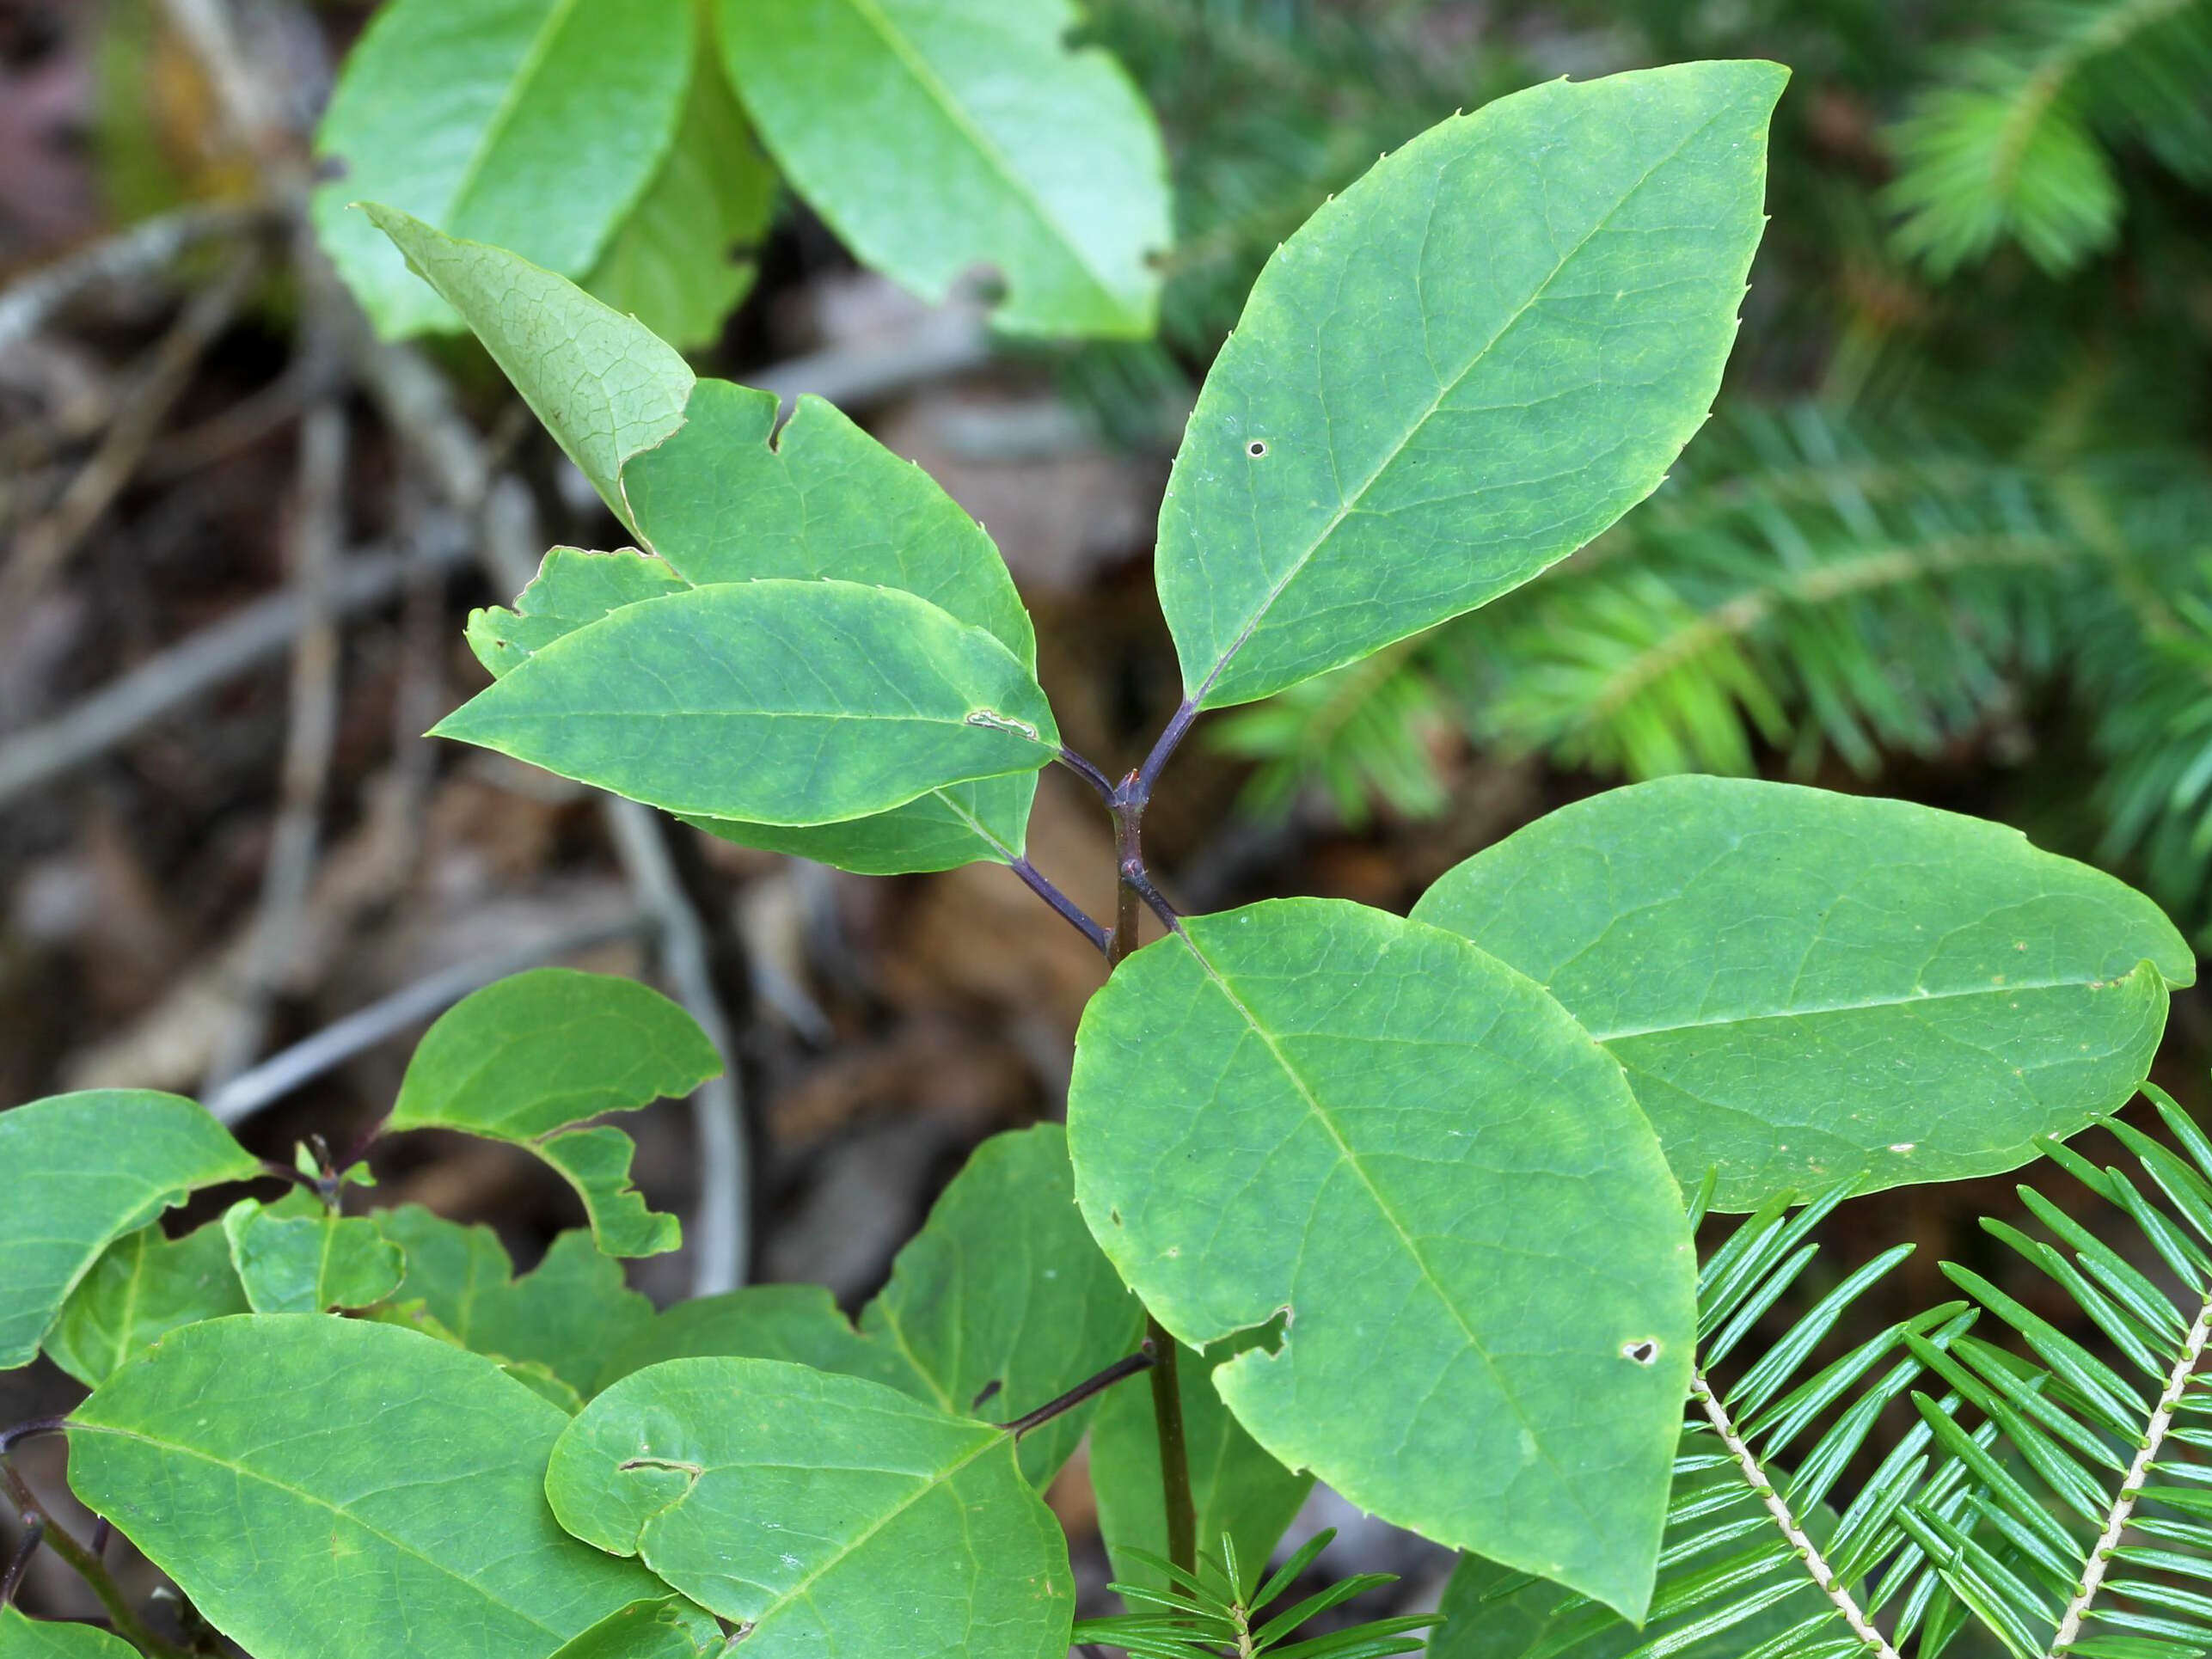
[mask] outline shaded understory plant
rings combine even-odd
[[[504,982],[458,1003],[425,1037],[378,1136],[433,1127],[512,1143],[564,1175],[589,1221],[520,1278],[491,1236],[410,1207],[362,1212],[365,1151],[300,1159],[285,1197],[248,1196],[178,1238],[161,1215],[199,1191],[271,1174],[191,1101],[127,1091],[64,1095],[0,1114],[0,1365],[46,1355],[92,1390],[65,1417],[9,1432],[67,1436],[70,1490],[170,1576],[192,1612],[182,1640],[273,1659],[438,1653],[468,1659],[659,1659],[723,1651],[1056,1659],[1078,1640],[1149,1655],[1375,1656],[1408,1649],[1418,1616],[1308,1632],[1369,1580],[1273,1607],[1317,1551],[1260,1574],[1311,1481],[1464,1553],[1466,1579],[1435,1644],[1514,1642],[1509,1614],[1541,1597],[1545,1652],[1597,1642],[1671,1654],[1788,1604],[1761,1659],[1851,1644],[1933,1653],[1972,1623],[2035,1651],[2075,1535],[2050,1503],[2086,1505],[2119,1550],[2142,1546],[2144,1471],[2172,1468],[2203,1320],[2175,1335],[2148,1272],[2199,1272],[2203,1255],[2110,1172],[2091,1181],[2146,1228],[2162,1267],[2073,1234],[2035,1260],[2163,1383],[2155,1398],[1970,1284],[2035,1359],[1968,1345],[1967,1310],[1949,1307],[1794,1380],[1878,1262],[1732,1384],[1714,1379],[1806,1263],[1805,1232],[1845,1193],[2009,1170],[2124,1106],[2142,1085],[2191,953],[2150,900],[1997,826],[1900,802],[1708,778],[1630,787],[1553,813],[1445,874],[1408,916],[1313,897],[1184,916],[1147,866],[1143,816],[1197,720],[1345,669],[1531,581],[1648,496],[1706,415],[1762,225],[1765,132],[1785,72],[1747,60],[1539,86],[1431,129],[1311,217],[1268,264],[1193,411],[1161,515],[1157,583],[1187,695],[1147,757],[1116,776],[1061,743],[1021,603],[989,537],[930,481],[825,404],[696,378],[676,350],[551,271],[378,205],[365,213],[481,340],[635,541],[610,553],[556,548],[513,606],[474,613],[467,637],[493,681],[437,731],[659,807],[715,836],[877,875],[999,862],[1097,947],[1109,972],[1079,1029],[1066,1118],[986,1142],[854,1322],[818,1287],[757,1286],[656,1311],[623,1285],[619,1259],[673,1248],[677,1232],[628,1184],[628,1139],[601,1118],[688,1091],[720,1062],[686,1015],[643,987],[551,969]],[[1030,803],[1049,763],[1091,784],[1116,830],[1116,914],[1088,915],[1026,854]],[[2191,1554],[2099,1571],[2100,1542],[2061,1598],[2050,1646],[2108,1655],[2186,1651],[2185,1635],[2128,1635],[2124,1609]],[[0,1654],[182,1651],[16,1484],[33,1528],[101,1592],[119,1636],[0,1614]],[[1100,1524],[1131,1612],[1077,1627],[1066,1536],[1041,1496],[1088,1429]],[[1823,1513],[1900,1368],[1936,1392],[1867,1497]],[[2187,1161],[2141,1155],[2184,1227],[2212,1219],[2196,1132],[2176,1118]],[[1700,1270],[1694,1229],[1708,1212],[1752,1217]],[[2151,1450],[2105,1481],[2131,1426]]]

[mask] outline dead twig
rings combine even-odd
[[[261,262],[257,248],[240,249],[217,279],[196,293],[158,346],[91,458],[72,480],[52,513],[25,529],[8,567],[0,573],[0,618],[19,618],[58,572],[126,485],[203,352],[230,320]]]
[[[293,646],[289,723],[281,773],[279,803],[235,1013],[216,1045],[203,1090],[209,1093],[247,1066],[266,1043],[271,1002],[294,966],[302,919],[317,856],[322,805],[340,713],[340,642],[331,603],[334,569],[343,531],[343,487],[350,431],[343,408],[332,402],[315,408],[303,427],[291,585],[300,598],[303,622]]]
[[[253,603],[158,655],[48,722],[0,742],[0,808],[101,755],[211,691],[283,653],[306,624],[308,611],[300,594],[289,589]],[[407,548],[371,548],[347,557],[333,581],[329,598],[332,615],[346,618],[383,606],[415,577],[444,574],[464,564],[476,549],[463,522],[447,512],[426,518],[420,542]]]
[[[507,976],[650,929],[654,921],[643,909],[628,909],[616,914],[588,915],[542,939],[466,961],[426,976],[336,1021],[237,1075],[205,1094],[207,1109],[225,1124],[235,1124],[358,1055],[430,1019],[473,991]]]
[[[6,352],[34,334],[49,317],[86,290],[101,285],[131,279],[165,266],[185,250],[204,242],[257,230],[271,223],[275,211],[264,202],[193,205],[140,221],[126,230],[24,275],[0,296],[0,352]]]

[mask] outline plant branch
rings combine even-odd
[[[35,1529],[40,1541],[77,1572],[101,1601],[113,1622],[116,1633],[151,1659],[188,1659],[187,1650],[166,1640],[145,1623],[99,1556],[75,1538],[50,1515],[12,1464],[0,1454],[0,1478],[27,1530]],[[23,1437],[20,1431],[10,1430],[15,1438]]]
[[[1155,1429],[1160,1452],[1165,1527],[1170,1561],[1188,1572],[1196,1569],[1196,1521],[1179,1377],[1178,1350],[1173,1338],[1147,1308],[1147,1344],[1155,1359],[1150,1372]],[[1110,975],[1137,949],[1143,893],[1151,887],[1145,872],[1141,837],[1143,800],[1142,773],[1131,773],[1112,795],[1117,845],[1117,915],[1106,951]]]
[[[1147,1340],[1156,1358],[1150,1373],[1156,1432],[1159,1440],[1169,1560],[1187,1571],[1196,1571],[1197,1558],[1195,1507],[1190,1474],[1187,1441],[1180,1388],[1179,1350],[1174,1338],[1148,1310],[1146,1314]]]
[[[1746,1480],[1762,1501],[1781,1534],[1805,1565],[1810,1575],[1875,1659],[1901,1659],[1893,1645],[1881,1634],[1845,1587],[1775,1489],[1702,1373],[1694,1374],[1690,1392],[1716,1433],[1736,1459]]]
[[[1013,859],[1008,866],[1055,911],[1079,930],[1102,954],[1110,954],[1110,940],[1106,930],[1068,897],[1054,883],[1036,870],[1025,855]]]
[[[1186,697],[1167,725],[1136,775],[1132,796],[1140,808],[1149,802],[1155,781],[1200,713],[1195,697]]]
[[[1085,757],[1063,744],[1057,757],[1061,763],[1077,774],[1094,788],[1110,808],[1114,805],[1116,797],[1115,787],[1100,768]]]
[[[1155,1353],[1149,1342],[1140,1351],[1123,1358],[1046,1404],[1003,1425],[1008,1432],[1017,1439],[1039,1426],[1077,1407],[1114,1384],[1155,1365]]]
[[[47,1525],[44,1514],[34,1514],[26,1519],[24,1539],[19,1549],[0,1572],[0,1609],[10,1606],[30,1563],[40,1545]]]
[[[2054,1657],[2064,1654],[2078,1641],[2084,1621],[2105,1579],[2108,1568],[2172,1423],[2179,1402],[2212,1337],[2212,1297],[2208,1297],[2195,1319],[2149,1422],[2141,1446],[2122,1480],[2104,1531],[2089,1553],[2082,1579],[2062,1618],[2048,1653]]]

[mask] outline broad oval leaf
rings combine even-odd
[[[31,1620],[10,1606],[0,1605],[0,1659],[137,1659],[137,1650],[110,1632],[89,1625]]]
[[[655,334],[684,352],[713,346],[728,315],[753,285],[757,250],[769,227],[777,196],[777,176],[747,124],[711,47],[699,51],[675,137],[651,182],[616,230],[581,285],[615,310],[635,317]]]
[[[1250,1348],[1214,1373],[1220,1396],[1255,1439],[1290,1468],[1310,1468],[1357,1504],[1398,1524],[1568,1584],[1639,1618],[1650,1594],[1691,1352],[1694,1259],[1679,1192],[1617,1067],[1535,983],[1443,931],[1343,902],[1306,898],[1200,917],[1128,959],[1090,1005],[1080,1029],[1068,1124],[1080,1205],[1094,1237],[1161,1325],[1193,1348],[1283,1319],[1279,1346]]]
[[[560,969],[543,969],[513,976],[469,995],[435,1021],[412,1057],[387,1126],[393,1131],[442,1127],[525,1147],[563,1174],[582,1197],[600,1247],[615,1256],[648,1255],[675,1248],[680,1237],[675,1219],[648,1211],[628,1181],[633,1144],[618,1129],[568,1127],[608,1113],[641,1109],[660,1098],[682,1098],[721,1069],[721,1060],[695,1022],[677,1004],[633,980]]]
[[[1035,665],[1034,631],[1000,553],[983,530],[917,465],[895,455],[824,399],[803,395],[779,431],[775,393],[705,379],[692,389],[681,427],[624,466],[622,485],[646,543],[683,579],[698,585],[770,578],[828,578],[899,589],[924,598],[958,621],[990,632],[1027,667]]]
[[[1204,1354],[1179,1347],[1178,1380],[1199,1549],[1218,1556],[1222,1535],[1231,1537],[1241,1564],[1269,1560],[1313,1486],[1312,1474],[1289,1471],[1247,1434],[1222,1405],[1212,1374],[1231,1354],[1232,1344],[1223,1344]],[[1167,1576],[1133,1552],[1168,1558],[1156,1419],[1150,1387],[1135,1381],[1110,1389],[1100,1402],[1092,1423],[1087,1461],[1100,1528],[1117,1581],[1160,1589],[1167,1588]]]
[[[138,1229],[110,1246],[71,1295],[44,1344],[48,1358],[88,1387],[95,1387],[121,1365],[167,1331],[186,1324],[248,1311],[246,1295],[232,1264],[228,1237],[220,1221],[204,1225],[180,1239],[168,1240],[157,1221]]]
[[[775,395],[710,379],[695,387],[681,428],[625,465],[622,483],[640,534],[672,568],[696,585],[772,577],[838,579],[902,589],[929,601],[959,621],[989,631],[1033,670],[1034,631],[999,552],[982,528],[916,465],[898,458],[822,399],[803,396],[779,432]],[[1036,778],[1023,774],[943,787],[885,812],[834,824],[782,827],[701,817],[689,821],[721,838],[873,875],[932,871],[982,860],[1010,862],[1023,849]]]
[[[97,1090],[52,1097],[0,1112],[0,1171],[6,1171],[8,1202],[0,1207],[0,1370],[29,1363],[71,1294],[113,1242],[145,1225],[201,1187],[254,1178],[261,1167],[202,1106],[180,1097],[148,1091]]]
[[[452,327],[452,314],[408,277],[402,260],[346,206],[361,199],[382,200],[460,236],[498,244],[571,278],[588,271],[652,178],[673,140],[694,63],[694,28],[688,0],[632,0],[620,7],[576,5],[560,0],[390,0],[347,57],[318,135],[317,153],[338,174],[315,190],[311,210],[322,242],[364,307],[388,337]]]
[[[507,1252],[487,1226],[456,1224],[412,1203],[377,1213],[372,1219],[383,1234],[404,1252],[407,1273],[394,1296],[402,1301],[419,1301],[444,1332],[470,1350],[517,1365],[538,1365],[586,1399],[599,1387],[611,1356],[650,1328],[655,1314],[650,1301],[628,1287],[620,1263],[597,1247],[590,1232],[573,1229],[558,1234],[536,1267],[517,1279]]]
[[[2169,988],[2193,982],[2191,952],[2156,905],[2106,874],[2035,848],[2015,830],[1918,805],[1752,781],[1687,776],[1621,788],[1560,810],[1461,864],[1433,885],[1413,915],[1461,935],[1542,983],[1620,1062],[1686,1187],[1719,1170],[1714,1206],[1737,1212],[1856,1178],[1866,1190],[2000,1172],[2030,1160],[2036,1136],[2066,1136],[2128,1100],[2145,1075],[2165,1021]]]
[[[338,1215],[310,1200],[312,1213],[295,1215],[248,1198],[233,1205],[222,1220],[233,1266],[252,1311],[258,1313],[316,1313],[365,1307],[390,1296],[405,1275],[405,1257],[368,1219]]]
[[[1008,289],[992,320],[1007,333],[1138,337],[1154,328],[1160,279],[1148,260],[1170,242],[1165,157],[1156,125],[1124,72],[1104,51],[1066,44],[1081,19],[1066,0],[785,0],[772,5],[720,0],[718,13],[726,64],[764,142],[795,187],[862,260],[934,301],[976,264],[995,266]]]
[[[104,1383],[69,1419],[71,1487],[176,1582],[210,1622],[259,1659],[326,1659],[336,1630],[352,1659],[539,1659],[633,1601],[665,1593],[636,1564],[612,1559],[564,1534],[544,1503],[541,1482],[556,1439],[571,1419],[485,1358],[390,1325],[306,1313],[225,1318],[176,1330]]]
[[[1070,1637],[1074,1589],[1060,1525],[1023,1478],[1005,1431],[950,1416],[875,1383],[764,1359],[701,1358],[669,1361],[616,1382],[587,1407],[555,1445],[545,1485],[556,1515],[577,1536],[615,1554],[635,1554],[676,1589],[726,1618],[750,1625],[744,1643],[761,1659],[830,1653],[898,1653],[916,1659],[1063,1659]]]
[[[437,725],[433,734],[470,742],[676,813],[786,824],[826,823],[885,810],[946,784],[1038,769],[1056,756],[1059,741],[1051,710],[1030,670],[996,639],[909,593],[845,582],[776,579],[712,585],[626,607],[540,651]]]
[[[898,1254],[888,1284],[862,1311],[857,1331],[821,1286],[764,1285],[677,1304],[662,1313],[613,1361],[609,1379],[671,1358],[722,1356],[787,1361],[878,1381],[952,1413],[1002,1423],[1046,1403],[1134,1350],[1142,1335],[1142,1313],[1092,1240],[1075,1209],[1063,1129],[1046,1123],[987,1140],[939,1198],[922,1228]],[[1081,1406],[1034,1429],[1021,1440],[1019,1461],[1032,1483],[1042,1489],[1072,1454],[1091,1414]]]
[[[1762,223],[1766,125],[1787,72],[1772,63],[1715,61],[1534,87],[1429,129],[1314,215],[1271,259],[1204,384],[1178,456],[1161,515],[1156,578],[1190,696],[1209,708],[1253,701],[1489,601],[1576,549],[1650,493],[1708,413]]]
[[[405,256],[407,266],[457,311],[542,423],[622,521],[630,522],[618,481],[628,457],[658,443],[678,425],[695,377],[680,354],[634,320],[599,302],[561,276],[501,247],[448,236],[391,206],[367,201],[361,211]]]
[[[721,1060],[697,1024],[679,1005],[643,984],[622,976],[548,967],[514,975],[475,991],[442,1014],[417,1044],[386,1126],[393,1131],[438,1126],[510,1141],[528,1141],[605,1113],[636,1110],[662,1097],[681,1097],[721,1070]]]

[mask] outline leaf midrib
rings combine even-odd
[[[812,1588],[825,1574],[831,1572],[910,1509],[988,1452],[1012,1442],[1002,1429],[965,1419],[971,1426],[987,1431],[972,1449],[924,1482],[864,1531],[855,1536],[792,1586],[775,1597],[754,1622],[755,1631],[792,1604],[806,1597]],[[640,1557],[649,1567],[653,1564],[640,1548]],[[762,1464],[729,1466],[769,1466]],[[662,1512],[664,1516],[682,1504]]]
[[[1114,312],[1125,314],[1128,309],[1112,285],[1094,264],[1071,231],[1018,172],[995,139],[977,126],[934,69],[891,21],[876,0],[845,0],[854,12],[879,37],[887,49],[1048,234],[1062,248]]]
[[[1456,391],[1539,301],[1591,241],[1608,227],[1616,215],[1664,168],[1676,161],[1688,146],[1736,106],[1732,101],[1710,114],[1636,179],[1559,260],[1535,288],[1476,350],[1400,435],[1287,570],[1269,589],[1253,615],[1198,688],[1189,692],[1190,700],[1201,704],[1282,596],[1363,500],[1364,497],[1441,407],[1445,399]]]
[[[238,1477],[254,1481],[342,1519],[400,1552],[431,1567],[435,1572],[472,1590],[485,1601],[563,1641],[570,1634],[500,1599],[477,1580],[467,1576],[405,1540],[382,1531],[357,1515],[318,1495],[293,1485],[242,1462],[233,1461],[200,1449],[119,1426],[71,1418],[70,1429],[132,1441],[227,1471]]]
[[[2107,978],[2078,978],[2011,982],[2000,985],[1937,992],[1921,992],[1761,1012],[1739,1013],[1639,1027],[1606,1030],[1587,1025],[1590,1036],[1601,1044],[1689,1031],[1708,1030],[1803,1018],[1813,1018],[1892,1007],[1921,1006],[1976,997],[2003,997],[2026,992],[2122,986],[2135,976],[2135,969],[2128,973]]]
[[[524,101],[525,90],[550,54],[552,45],[569,22],[581,0],[558,0],[536,31],[471,154],[450,196],[445,215],[448,223],[459,224],[470,193]]]
[[[1236,994],[1227,975],[1216,967],[1186,931],[1175,935],[1262,1044],[1333,1143],[1343,1164],[1353,1172],[1419,1271],[1424,1283],[1464,1334],[1468,1350],[1478,1357],[1540,1457],[1559,1478],[1559,1490],[1566,1494],[1593,1534],[1598,1532],[1598,1519],[1583,1499],[1578,1482],[1558,1461],[1546,1441],[1499,1372],[1492,1356],[1428,1263],[1415,1238],[1396,1214],[1319,1099],[1247,1004]]]

